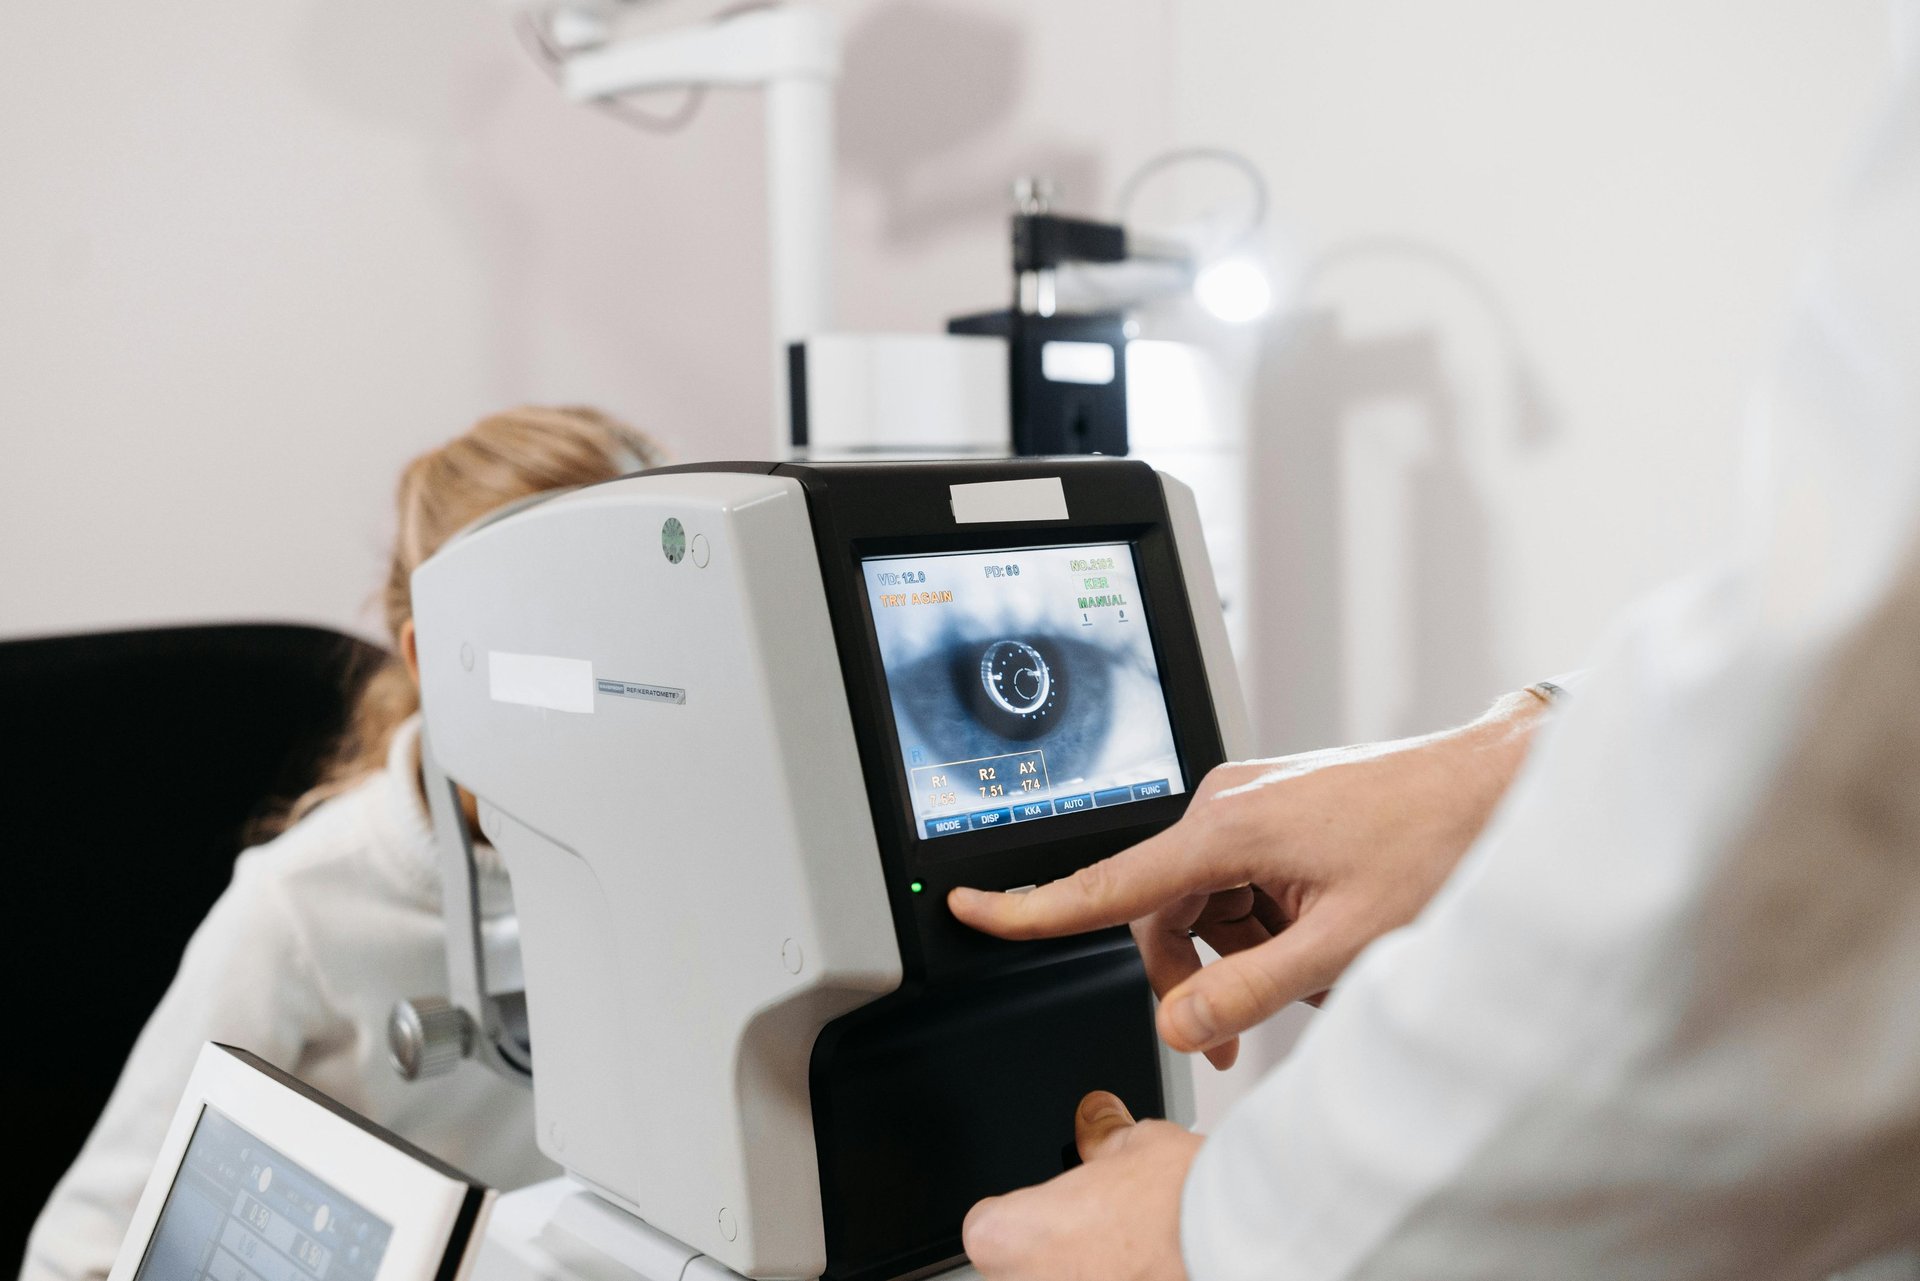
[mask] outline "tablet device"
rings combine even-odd
[[[112,1281],[458,1281],[479,1245],[494,1192],[246,1051],[209,1043],[202,1050],[108,1280]]]

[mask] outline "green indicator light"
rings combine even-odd
[[[920,881],[915,881],[910,884],[910,891],[917,894],[923,892],[923,885]]]

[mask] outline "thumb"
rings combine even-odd
[[[1075,1114],[1075,1134],[1078,1151],[1083,1161],[1092,1161],[1120,1146],[1136,1122],[1118,1096],[1105,1091],[1093,1091],[1083,1098]]]

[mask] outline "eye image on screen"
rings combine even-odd
[[[1106,544],[872,558],[862,563],[916,824],[925,839],[1010,825],[1174,794],[1185,790],[1130,545]]]

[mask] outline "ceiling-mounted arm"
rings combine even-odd
[[[790,343],[827,331],[831,324],[833,184],[835,168],[833,132],[833,86],[839,72],[838,33],[829,14],[814,5],[799,3],[753,10],[658,35],[621,39],[567,55],[559,71],[566,96],[579,103],[612,98],[645,90],[680,87],[761,87],[765,92],[767,132],[767,186],[774,379],[774,457],[784,457],[788,448],[786,368]]]
[[[569,99],[585,101],[654,89],[701,85],[753,87],[777,80],[801,78],[830,82],[838,76],[837,36],[826,13],[808,4],[790,4],[752,10],[666,33],[614,40],[567,56],[562,72],[562,84]]]

